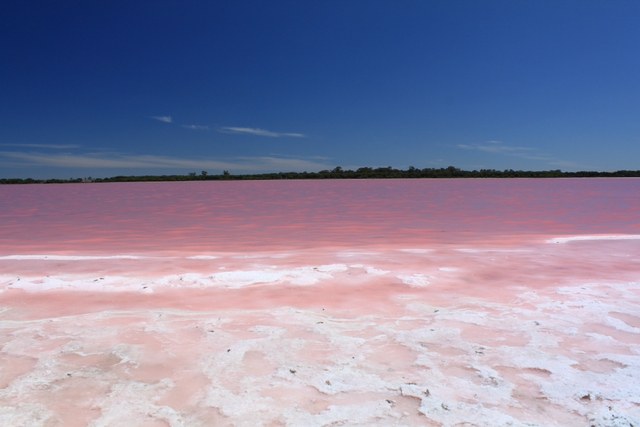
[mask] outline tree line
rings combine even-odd
[[[104,182],[139,182],[162,181],[204,181],[237,180],[328,179],[370,179],[393,178],[567,178],[590,177],[640,177],[640,170],[621,170],[613,172],[582,171],[578,172],[564,172],[560,170],[539,171],[505,170],[485,169],[468,171],[450,166],[446,168],[429,168],[419,169],[411,166],[406,170],[397,169],[390,167],[381,167],[377,168],[363,167],[356,170],[344,170],[338,166],[331,170],[324,170],[317,172],[287,172],[256,174],[231,174],[228,170],[216,175],[203,171],[199,174],[192,172],[185,175],[152,175],[130,176],[117,176],[106,178],[35,179],[6,178],[0,180],[0,184],[69,183]]]

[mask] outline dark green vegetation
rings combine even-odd
[[[363,167],[356,170],[344,170],[339,166],[330,171],[326,170],[318,172],[286,172],[259,174],[242,174],[234,175],[226,171],[218,175],[211,175],[203,170],[199,175],[194,172],[185,175],[168,175],[154,176],[150,175],[136,176],[118,176],[106,178],[49,179],[44,180],[27,178],[27,179],[12,178],[8,179],[0,179],[0,184],[60,183],[107,182],[175,181],[260,180],[303,179],[369,179],[392,178],[564,178],[587,177],[640,177],[640,170],[633,171],[625,170],[610,172],[583,171],[577,172],[564,172],[560,170],[540,171],[522,171],[506,170],[502,171],[489,169],[466,171],[452,166],[438,169],[432,168],[418,169],[410,166],[407,170],[392,169],[392,167],[376,168]]]

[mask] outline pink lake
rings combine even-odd
[[[612,427],[640,425],[640,179],[444,179],[436,180],[260,181],[83,184],[0,186],[0,426],[579,426]]]

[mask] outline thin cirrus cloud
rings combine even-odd
[[[501,141],[491,140],[481,144],[474,144],[470,145],[464,144],[458,144],[456,147],[469,150],[475,150],[492,153],[532,160],[541,161],[549,165],[557,166],[575,169],[591,169],[594,167],[571,161],[566,161],[540,153],[539,150],[530,147],[516,146],[512,146],[505,144]]]
[[[287,133],[275,132],[267,130],[257,128],[239,127],[222,127],[219,131],[226,133],[233,133],[255,135],[259,136],[274,137],[294,137],[303,138],[306,136],[304,134],[296,133]]]
[[[185,128],[193,130],[209,130],[209,126],[195,125],[182,125],[183,128]]]
[[[171,116],[151,116],[150,118],[160,121],[168,123],[172,123],[173,121]]]
[[[150,118],[167,123],[173,123],[173,118],[170,116],[151,116]],[[181,125],[181,127],[194,130],[208,130],[210,126],[196,125]]]
[[[473,149],[487,152],[505,154],[518,155],[518,153],[524,153],[533,151],[533,149],[528,147],[514,146],[506,145],[501,142],[503,141],[492,140],[482,144],[475,144],[471,145],[459,144],[457,146],[464,149]]]
[[[224,170],[248,172],[299,171],[313,171],[330,168],[326,164],[298,158],[286,158],[266,156],[250,157],[237,157],[223,160],[209,159],[193,159],[164,156],[123,154],[117,153],[66,154],[55,154],[16,152],[0,152],[0,158],[8,159],[26,166],[43,166],[69,168],[121,169],[126,168],[178,168]]]
[[[307,136],[301,133],[281,132],[276,132],[258,128],[240,127],[223,127],[218,130],[223,133],[230,133],[251,135],[271,137],[290,137],[303,138]],[[181,125],[181,127],[192,130],[210,130],[209,126],[203,125]],[[168,123],[173,123],[173,120],[171,116],[153,116],[150,118]]]
[[[546,162],[557,160],[551,157],[537,154],[535,149],[528,147],[506,145],[502,141],[492,140],[491,141],[487,141],[483,144],[474,144],[470,145],[464,144],[458,144],[457,147],[462,149],[471,150],[476,150],[491,153],[522,158],[531,160],[548,161]]]

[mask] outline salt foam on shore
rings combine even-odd
[[[337,424],[379,426],[563,426],[630,427],[640,422],[640,329],[627,323],[635,319],[640,302],[638,282],[564,287],[549,295],[525,292],[518,296],[521,306],[466,300],[453,307],[435,306],[418,298],[400,298],[406,314],[398,317],[337,310],[302,309],[291,307],[263,310],[223,310],[208,312],[169,309],[112,311],[29,321],[1,321],[0,327],[12,334],[5,337],[2,353],[5,361],[0,392],[0,421],[1,425],[48,426],[88,425],[92,426],[164,424],[174,427],[217,425],[242,426],[332,426]],[[611,332],[592,332],[591,325],[600,325]]]
[[[49,277],[41,272],[54,267],[4,260],[0,282],[0,425],[63,427],[128,425],[185,427],[198,426],[328,427],[338,425],[395,426],[631,427],[640,425],[640,265],[637,242],[626,241],[602,251],[597,242],[577,252],[567,244],[461,251],[454,247],[426,252],[364,251],[349,258],[354,264],[341,264],[344,254],[307,254],[301,259],[258,254],[242,262],[233,257],[179,261],[195,270],[165,275],[164,263],[154,276],[149,258],[121,263],[104,260],[88,273],[79,259],[61,266]],[[109,274],[122,265],[139,270]]]
[[[139,291],[150,292],[155,288],[190,287],[204,288],[208,287],[235,288],[260,284],[288,283],[294,285],[311,285],[323,279],[332,278],[331,272],[341,272],[349,269],[343,264],[332,264],[313,267],[302,267],[286,270],[248,270],[228,271],[209,274],[193,273],[177,274],[158,277],[140,277],[110,276],[98,277],[83,275],[26,277],[20,277],[5,275],[0,276],[0,292],[10,289],[21,289],[31,292],[51,290],[68,290],[97,292],[132,291]]]
[[[546,241],[548,243],[565,243],[573,241],[587,241],[610,240],[640,240],[640,235],[580,235],[576,236],[561,237],[553,238]]]
[[[0,260],[40,260],[63,261],[84,261],[107,260],[111,259],[115,260],[126,259],[140,259],[140,256],[126,255],[93,256],[83,255],[84,256],[68,255],[9,255],[7,256],[0,256]]]

